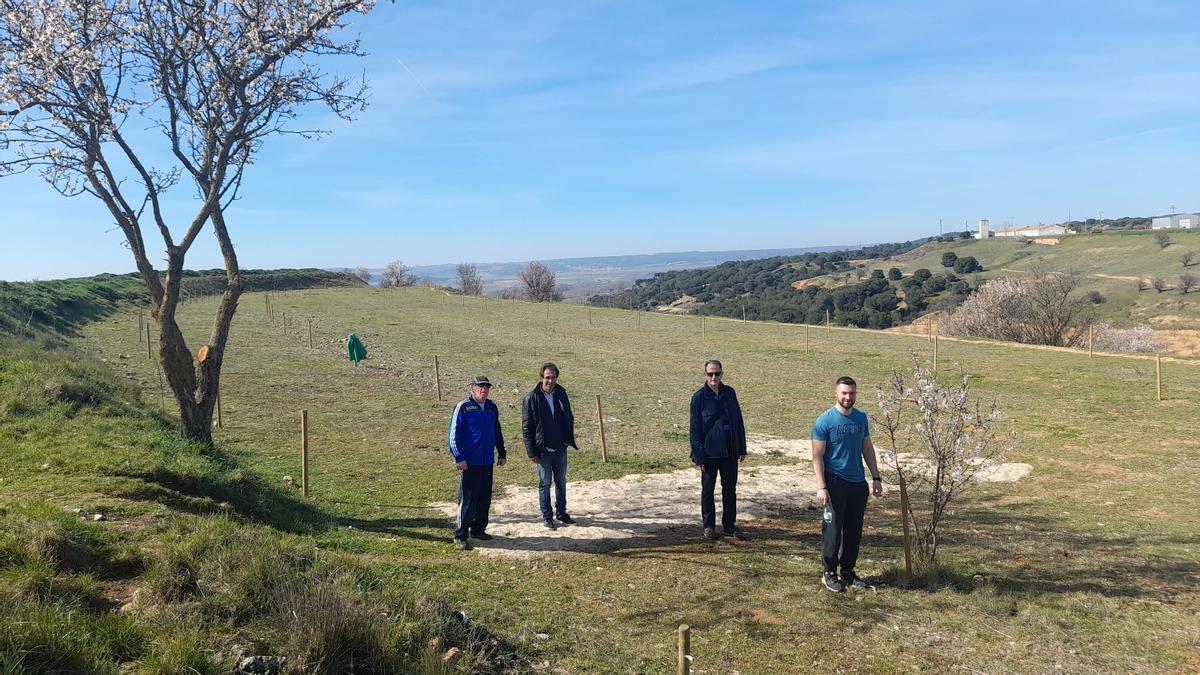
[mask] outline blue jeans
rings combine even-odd
[[[566,496],[567,452],[564,448],[556,451],[543,453],[537,466],[539,481],[539,496],[541,513],[544,520],[549,520],[555,515],[562,516],[567,514]],[[555,487],[555,510],[551,511],[550,488],[552,480]]]

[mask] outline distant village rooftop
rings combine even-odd
[[[991,237],[1021,237],[1028,238],[1059,237],[1074,234],[1073,230],[1063,225],[1054,224],[1050,225],[1042,224],[1016,228],[1004,228],[997,230],[990,230],[988,219],[980,219],[979,224],[979,229],[973,236],[977,239],[985,239]]]

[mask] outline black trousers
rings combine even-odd
[[[470,534],[480,534],[485,532],[489,521],[489,514],[493,488],[493,465],[471,466],[461,472],[460,483],[458,494],[459,506],[459,514],[457,528],[454,533],[454,538],[464,540],[468,539]]]
[[[722,492],[722,526],[725,531],[731,532],[735,529],[736,513],[736,490],[738,467],[738,458],[732,457],[727,459],[704,461],[701,479],[701,502],[702,522],[704,528],[715,528],[715,500],[714,495],[717,479],[719,474]]]
[[[828,522],[822,521],[822,556],[825,572],[837,572],[839,565],[843,574],[854,570],[858,557],[869,490],[866,482],[848,482],[830,473],[825,473],[825,480],[833,510],[832,519]]]

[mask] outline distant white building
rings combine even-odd
[[[979,229],[972,237],[976,239],[986,239],[993,236],[990,231],[990,223],[988,219],[979,219]]]
[[[1061,225],[1048,225],[1041,224],[1034,226],[1030,226],[1018,228],[1009,228],[998,230],[993,235],[997,237],[1021,237],[1028,238],[1051,237],[1056,237],[1069,235],[1074,233],[1068,228]]]
[[[1200,214],[1172,214],[1167,216],[1157,217],[1152,219],[1151,229],[1155,230],[1180,228],[1189,229],[1200,227]]]

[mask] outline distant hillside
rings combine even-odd
[[[835,246],[731,251],[692,251],[620,256],[607,256],[538,260],[548,266],[556,275],[560,286],[568,299],[582,299],[598,292],[613,290],[629,285],[639,278],[647,277],[661,271],[711,267],[730,260],[745,260],[794,255],[808,252],[829,251],[845,248]],[[493,295],[517,284],[517,274],[527,266],[528,261],[497,263],[474,263],[484,285],[484,294]],[[456,264],[413,266],[412,271],[420,279],[437,285],[452,286],[457,284]],[[383,269],[369,269],[375,282]]]
[[[1200,292],[1179,293],[1179,278],[1187,273],[1200,278],[1200,230],[1176,230],[1160,231],[1113,231],[1101,233],[1072,235],[1055,240],[1021,240],[1000,238],[931,243],[901,255],[871,263],[870,268],[884,269],[895,267],[907,275],[922,267],[939,273],[943,254],[953,252],[957,257],[974,256],[986,270],[978,275],[980,281],[1003,276],[1018,276],[1035,270],[1076,271],[1083,274],[1080,293],[1097,292],[1095,310],[1098,320],[1119,326],[1147,323],[1157,329],[1200,329]],[[1172,241],[1165,249],[1155,241],[1160,232],[1166,232]],[[1195,258],[1186,268],[1181,260],[1187,252],[1194,252]],[[1152,287],[1155,279],[1161,280],[1163,289],[1160,293]],[[1139,291],[1138,279],[1146,286]]]
[[[1056,240],[1027,240],[993,238],[983,241],[956,236],[873,247],[868,249],[725,263],[710,269],[661,273],[639,281],[626,291],[594,296],[591,303],[648,310],[725,316],[789,322],[824,323],[827,310],[834,324],[884,328],[909,322],[928,312],[951,309],[979,284],[996,277],[1026,274],[1036,269],[1082,272],[1081,294],[1089,294],[1098,320],[1118,327],[1146,323],[1157,329],[1200,329],[1200,291],[1179,293],[1181,275],[1200,276],[1200,231],[1169,230],[1172,242],[1165,248],[1156,243],[1157,232],[1138,230],[1073,235]],[[959,260],[974,259],[978,266],[942,266],[947,252]],[[1183,261],[1189,251],[1196,255],[1186,268]],[[1154,289],[1157,278],[1162,291]]]
[[[925,308],[924,300],[916,298],[917,291],[909,290],[908,299],[881,274],[870,277],[866,262],[912,250],[929,240],[917,241],[873,246],[855,250],[845,250],[727,262],[707,269],[661,272],[648,279],[640,279],[628,290],[590,297],[589,304],[651,310],[674,311],[752,319],[815,323],[823,322],[827,314],[834,323],[882,329],[907,320]],[[951,289],[958,295],[965,295],[968,289],[960,279],[939,277],[937,294]],[[841,283],[837,289],[802,283],[807,280],[835,274]]]

